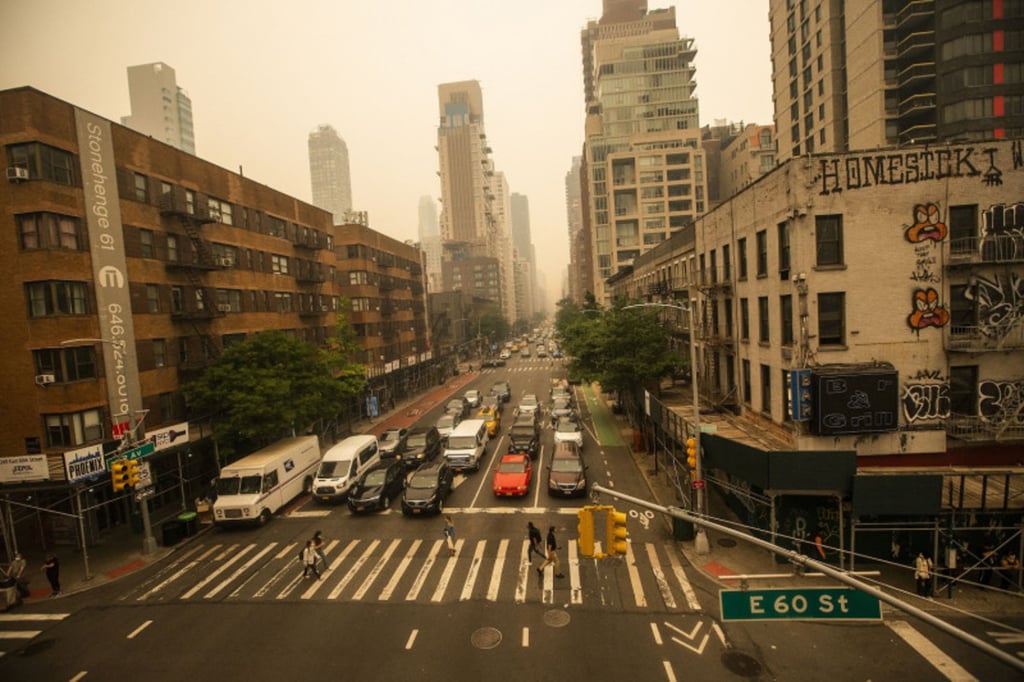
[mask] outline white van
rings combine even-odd
[[[304,436],[280,441],[227,465],[221,470],[216,483],[217,498],[213,504],[214,523],[220,525],[243,523],[266,523],[272,515],[301,493],[312,491],[314,475],[320,462],[319,442],[317,436]]]
[[[372,435],[355,435],[347,438],[330,448],[324,455],[315,477],[313,492],[315,499],[321,502],[343,499],[348,493],[350,488],[362,473],[380,461],[379,445],[376,437]]]
[[[451,433],[448,438],[444,454],[451,468],[455,471],[469,469],[476,471],[480,469],[480,461],[483,456],[488,436],[485,419],[468,419],[461,422]]]

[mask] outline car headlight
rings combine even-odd
[[[576,486],[575,486],[577,490],[585,487],[585,479],[580,479],[579,481],[578,479]]]

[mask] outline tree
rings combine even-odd
[[[260,447],[295,433],[303,433],[320,420],[333,418],[347,401],[365,387],[365,370],[350,359],[355,349],[351,332],[342,313],[335,336],[325,349],[321,349],[276,330],[261,332],[228,347],[218,359],[200,378],[184,387],[185,396],[194,412],[211,416],[215,438],[225,451],[242,451],[249,447]]]

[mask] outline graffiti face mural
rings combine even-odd
[[[908,324],[912,330],[920,330],[932,326],[941,328],[949,322],[949,313],[945,308],[940,306],[938,300],[939,296],[937,291],[930,287],[926,289],[916,289],[913,293],[913,311],[908,317]]]
[[[948,233],[947,225],[941,221],[939,208],[937,204],[930,202],[926,204],[917,204],[914,208],[914,222],[905,232],[905,238],[912,243],[919,243],[927,240],[942,241]]]

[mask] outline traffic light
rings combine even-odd
[[[695,471],[697,467],[697,446],[695,437],[691,437],[686,440],[686,446],[687,462],[690,469]]]
[[[587,558],[593,558],[595,553],[594,540],[594,509],[589,506],[584,506],[578,510],[577,514],[578,518],[578,545],[580,554]]]
[[[140,479],[139,466],[139,462],[134,459],[127,460],[127,480],[126,485],[130,487],[134,487],[138,485]]]
[[[627,518],[627,514],[622,512],[618,512],[612,507],[608,507],[606,518],[606,550],[607,556],[626,555],[628,548],[627,542],[628,536],[628,532],[626,526]]]
[[[129,483],[129,473],[128,460],[122,459],[118,459],[111,464],[111,475],[113,486],[113,492],[119,492],[124,490]]]

